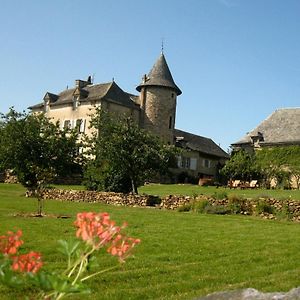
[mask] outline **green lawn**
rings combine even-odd
[[[219,193],[224,192],[228,194],[226,195],[234,194],[246,197],[253,198],[261,196],[268,196],[273,197],[279,199],[288,199],[300,200],[300,190],[284,190],[278,189],[274,190],[260,189],[232,189],[221,187],[217,187],[211,186],[205,187],[196,185],[186,184],[148,184],[150,185],[143,186],[139,188],[139,192],[142,193],[161,196],[172,195],[187,195],[192,196],[202,194],[207,195],[211,195],[215,193]]]
[[[45,268],[50,269],[61,268],[65,259],[55,251],[57,239],[68,239],[74,235],[73,221],[77,212],[84,211],[107,211],[119,223],[126,220],[129,224],[128,234],[141,239],[142,243],[135,249],[135,257],[128,260],[122,269],[114,270],[88,283],[95,292],[84,299],[190,299],[216,291],[251,287],[265,291],[285,291],[300,285],[300,227],[298,223],[262,220],[258,218],[241,216],[204,215],[144,208],[128,208],[94,204],[72,203],[53,201],[46,201],[45,211],[49,214],[70,214],[70,219],[15,217],[15,213],[35,211],[36,200],[24,198],[24,189],[19,185],[10,185],[0,184],[0,235],[9,229],[22,228],[25,242],[21,249],[25,252],[32,250],[42,252],[45,262]],[[24,294],[30,295],[30,290],[9,290],[0,286],[0,299],[24,299]],[[103,253],[102,266],[106,267],[116,263],[114,259]],[[72,297],[72,299],[81,299],[82,297]]]

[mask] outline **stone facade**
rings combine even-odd
[[[175,92],[166,88],[148,87],[143,87],[141,93],[141,110],[144,115],[143,122],[143,127],[159,136],[161,136],[163,140],[170,144],[174,144],[174,131],[176,112],[176,100],[177,96]]]

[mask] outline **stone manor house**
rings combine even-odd
[[[140,95],[134,95],[126,92],[119,87],[115,81],[106,83],[94,84],[90,77],[86,80],[76,80],[74,88],[67,89],[57,94],[47,92],[43,98],[43,102],[29,107],[33,113],[44,112],[47,116],[55,121],[59,121],[62,127],[79,128],[80,132],[90,134],[89,124],[90,116],[97,106],[109,112],[131,115],[138,123],[142,129],[143,128],[157,135],[165,142],[169,144],[173,144],[184,149],[183,153],[178,159],[178,167],[175,171],[178,175],[187,174],[199,180],[200,184],[215,178],[218,172],[218,170],[229,156],[216,144],[211,139],[176,129],[175,128],[177,97],[182,94],[181,90],[175,83],[163,53],[161,53],[148,75],[144,75],[142,82],[136,88]]]

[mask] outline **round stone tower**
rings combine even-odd
[[[177,96],[182,93],[173,80],[172,76],[163,53],[161,54],[148,75],[145,75],[141,84],[136,88],[140,93],[141,119],[141,126],[145,129],[157,135],[165,142],[169,144],[174,144],[174,134],[176,111]]]

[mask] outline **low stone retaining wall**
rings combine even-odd
[[[137,195],[107,192],[86,191],[51,189],[47,189],[42,192],[42,199],[54,199],[62,201],[97,203],[102,203],[120,206],[127,206],[142,207],[153,206],[162,209],[176,210],[184,206],[192,205],[196,202],[207,201],[211,207],[224,208],[222,213],[226,213],[226,208],[231,209],[237,208],[240,214],[248,215],[257,214],[258,206],[262,204],[271,208],[275,212],[262,211],[258,214],[263,218],[268,219],[275,219],[278,217],[278,213],[282,213],[282,215],[294,221],[300,221],[300,201],[292,200],[278,200],[271,198],[245,199],[227,199],[217,200],[208,196],[201,195],[196,198],[187,196],[181,196],[171,195],[161,198],[149,195]],[[215,213],[221,213],[219,211]]]
[[[213,207],[221,207],[230,209],[235,206],[241,208],[240,214],[249,215],[257,214],[261,217],[267,219],[277,219],[278,213],[282,213],[282,216],[289,216],[290,219],[294,221],[300,221],[300,201],[287,199],[288,200],[279,200],[272,198],[244,199],[224,199],[218,200],[208,196],[201,195],[195,198],[191,197],[175,196],[170,196],[163,198],[160,207],[168,209],[175,210],[183,206],[189,205],[193,205],[193,203],[202,201],[206,201]],[[268,208],[268,205],[274,212],[263,211],[258,214],[258,207],[263,205]]]
[[[111,204],[121,206],[143,206],[141,207],[150,206],[154,206],[157,202],[157,197],[148,195],[137,195],[127,194],[108,192],[84,191],[71,190],[51,189],[47,189],[42,192],[42,199],[54,199],[62,201],[80,202],[95,203],[100,203]]]

